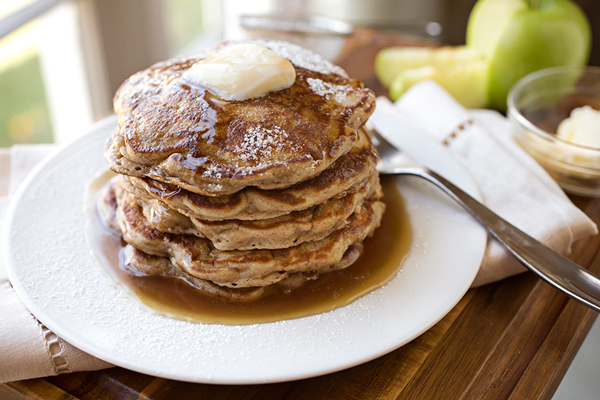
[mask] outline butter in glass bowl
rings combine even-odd
[[[600,197],[600,124],[594,121],[600,121],[600,67],[588,67],[569,66],[544,69],[527,75],[514,85],[508,96],[508,117],[515,140],[526,151],[550,174],[565,191],[578,195]]]

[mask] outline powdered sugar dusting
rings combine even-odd
[[[325,59],[321,56],[309,50],[297,45],[282,41],[256,40],[254,43],[268,48],[277,53],[299,67],[325,74],[336,74],[347,78],[349,76],[342,68],[335,65]]]
[[[284,142],[288,136],[287,132],[278,126],[270,127],[270,128],[259,125],[248,128],[239,149],[240,153],[239,158],[245,161],[256,161],[271,156],[276,151],[281,149]]]
[[[317,79],[313,78],[308,78],[307,81],[310,87],[315,93],[328,99],[332,97],[338,102],[343,102],[344,97],[350,92],[351,92],[352,88],[348,86],[342,85],[337,85]]]
[[[206,168],[202,174],[204,177],[216,179],[220,179],[223,177],[220,168],[216,165],[212,163],[209,162],[206,164]]]

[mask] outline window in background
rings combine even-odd
[[[0,148],[22,143],[46,143],[67,141],[83,134],[94,120],[88,74],[84,60],[78,0],[46,1],[1,0],[0,5],[0,18],[8,18],[2,28],[10,29],[28,18],[36,17],[0,39]]]
[[[81,29],[82,24],[78,1],[72,0],[65,0],[56,5],[39,18],[39,22],[37,35],[40,52],[40,64],[45,91],[52,124],[54,142],[66,142],[84,134],[95,119],[92,102],[92,96],[90,83],[89,68],[85,61],[84,46]]]
[[[222,4],[219,0],[0,0],[0,20],[29,5],[35,8],[43,3],[47,5],[44,13],[0,39],[0,148],[20,143],[41,143],[69,141],[85,133],[93,122],[112,113],[112,96],[125,79],[136,72],[166,58],[195,52],[220,40],[222,36]]]
[[[19,143],[45,143],[53,141],[52,129],[40,64],[40,54],[36,39],[38,24],[34,21],[25,25],[6,36],[0,39],[0,147],[6,147]],[[4,0],[0,4],[0,19],[32,1]]]
[[[167,50],[169,56],[179,56],[195,52],[212,44],[220,40],[222,35],[222,3],[217,0],[163,0],[163,18],[165,30]]]
[[[176,54],[186,47],[192,41],[203,33],[204,27],[202,2],[195,0],[164,0],[164,17],[167,34],[167,50],[169,54]]]

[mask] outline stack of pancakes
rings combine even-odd
[[[344,71],[305,49],[284,42],[252,41],[290,60],[296,71],[296,82],[289,88],[244,101],[226,101],[208,91],[183,79],[181,75],[196,62],[230,44],[222,43],[200,54],[157,64],[130,77],[116,93],[114,103],[119,125],[106,143],[105,156],[112,170],[119,174],[106,188],[100,202],[101,212],[108,224],[121,232],[126,243],[124,250],[127,267],[144,274],[180,277],[210,295],[236,301],[252,300],[277,290],[287,291],[326,272],[347,267],[357,259],[362,250],[362,241],[379,226],[385,208],[376,167],[378,155],[367,133],[361,128],[375,108],[375,96],[358,81],[347,77]]]

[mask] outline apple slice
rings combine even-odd
[[[426,66],[430,66],[449,69],[468,62],[481,60],[483,57],[480,51],[464,46],[447,46],[438,48],[400,47],[393,47],[384,49],[378,52],[375,61],[375,71],[378,78],[383,85],[389,88],[396,77],[400,73],[407,70]]]
[[[395,101],[407,90],[413,85],[418,82],[428,79],[434,80],[447,91],[466,108],[481,108],[487,106],[487,73],[488,67],[486,62],[482,60],[472,60],[460,63],[449,68],[445,67],[427,66],[406,70],[400,73],[394,80],[390,88],[390,97]]]

